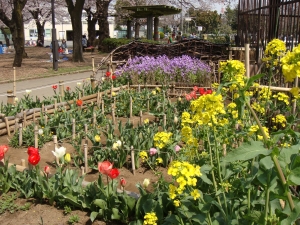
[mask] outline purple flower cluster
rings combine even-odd
[[[159,77],[163,80],[176,81],[185,81],[190,82],[192,77],[204,76],[206,74],[210,73],[211,69],[209,65],[196,58],[191,57],[186,55],[170,59],[165,55],[160,56],[156,57],[147,56],[137,57],[130,59],[126,65],[116,71],[115,76],[122,76],[131,77],[137,74],[139,77],[150,76],[154,75],[156,78]]]

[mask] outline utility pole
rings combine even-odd
[[[53,70],[57,71],[58,69],[58,61],[59,57],[58,52],[58,43],[56,35],[55,20],[55,13],[54,0],[51,0],[52,19],[52,47],[53,63]]]

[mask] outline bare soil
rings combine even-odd
[[[22,66],[16,68],[16,80],[21,80],[39,78],[50,76],[59,75],[66,73],[70,73],[67,71],[84,71],[92,69],[92,59],[94,56],[95,63],[95,67],[100,62],[102,58],[107,56],[107,53],[101,54],[97,52],[84,52],[83,54],[84,62],[76,63],[72,61],[72,54],[65,55],[69,60],[62,60],[62,55],[58,64],[58,71],[53,71],[53,64],[50,60],[51,51],[49,47],[25,47],[25,50],[29,58],[24,58],[22,62]],[[14,75],[13,66],[14,56],[15,54],[14,49],[9,49],[7,54],[0,54],[0,82],[6,82],[13,81],[13,73]]]
[[[72,214],[64,215],[64,209],[37,202],[35,199],[26,199],[18,198],[15,203],[22,206],[27,202],[31,203],[29,210],[23,211],[18,211],[12,214],[8,212],[0,215],[0,225],[66,225],[71,215],[78,215],[79,222],[73,224],[98,225],[113,225],[119,223],[108,223],[101,221],[95,221],[92,223],[89,218],[89,212],[73,209]],[[16,68],[17,80],[31,79],[40,78],[48,76],[60,75],[62,70],[66,71],[71,68],[81,71],[89,66],[92,68],[92,56],[95,60],[95,66],[106,54],[84,52],[84,56],[85,62],[81,63],[76,63],[72,62],[72,55],[68,55],[69,60],[65,61],[59,62],[59,71],[55,73],[52,69],[52,65],[49,53],[51,52],[49,48],[35,47],[26,47],[28,58],[23,59],[22,67]],[[142,183],[145,178],[150,179],[151,183],[155,183],[158,179],[151,170],[145,167],[140,167],[133,176],[131,164],[120,169],[120,175],[118,179],[122,177],[126,179],[127,183],[125,189],[127,191],[138,193],[136,186],[137,183]],[[0,54],[0,82],[8,82],[13,80],[13,70],[14,50],[9,50],[10,53],[4,54]],[[55,168],[54,163],[55,159],[53,154],[54,146],[54,142],[49,142],[40,149],[40,153],[41,159],[39,163],[41,169],[48,165],[51,169],[51,173],[55,173]],[[9,162],[14,164],[21,165],[21,159],[25,159],[27,166],[27,148],[14,148],[10,147],[5,159],[9,158]],[[85,180],[91,182],[98,179],[99,175],[99,171],[91,171],[85,175]],[[74,148],[69,143],[62,143],[67,150],[67,152],[71,154],[75,152]],[[0,145],[8,144],[10,137],[6,135],[0,137]],[[165,167],[159,169],[167,179],[169,179]],[[136,125],[140,118],[133,118],[132,122]],[[149,184],[148,191],[152,191],[152,185]],[[148,116],[149,120],[154,119],[150,115]],[[100,138],[105,142],[104,137]]]

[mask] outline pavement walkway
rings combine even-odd
[[[87,80],[92,75],[92,71],[84,72],[64,75],[54,76],[44,78],[40,78],[20,81],[16,81],[16,97],[20,99],[27,95],[26,89],[31,91],[29,95],[35,99],[35,96],[39,97],[42,101],[45,98],[55,95],[52,86],[57,85],[56,91],[59,92],[59,81],[64,81],[64,87],[70,87],[73,91],[78,84],[82,85],[84,81],[91,82]],[[7,102],[7,91],[12,90],[13,92],[14,87],[14,83],[2,83],[0,86],[0,104],[3,102],[5,105]],[[95,76],[98,81],[104,71],[100,70]]]

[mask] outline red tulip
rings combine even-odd
[[[3,159],[5,154],[8,150],[8,146],[6,145],[1,145],[0,148],[0,160],[2,160]]]
[[[187,101],[190,101],[192,98],[193,97],[189,94],[188,93],[185,97]]]
[[[120,174],[118,169],[116,168],[112,169],[111,169],[107,175],[112,179],[114,179],[118,177],[119,175]]]
[[[112,72],[107,71],[106,73],[106,77],[110,77],[111,73]]]
[[[99,172],[103,174],[108,175],[112,169],[113,165],[114,164],[112,164],[108,161],[102,161],[104,162],[99,162],[98,164],[98,168]]]
[[[68,86],[66,88],[67,91],[70,91],[71,88]]]
[[[44,173],[48,175],[50,172],[50,167],[49,166],[45,166],[44,169]]]
[[[123,178],[121,178],[120,181],[120,185],[123,187],[127,186],[126,185],[126,180]]]
[[[193,89],[193,91],[196,91],[194,92],[198,91],[199,88],[196,86],[194,86]]]
[[[212,94],[212,90],[208,90],[207,89],[206,94]]]
[[[52,87],[55,91],[57,89],[57,85],[53,85]]]
[[[38,164],[40,160],[40,155],[38,154],[32,154],[28,156],[28,162],[32,165],[34,166]]]
[[[28,155],[40,154],[39,153],[39,152],[38,148],[30,147],[29,146],[27,151]]]
[[[76,101],[77,106],[82,106],[83,102],[81,99],[80,99]]]
[[[115,80],[116,78],[116,76],[114,75],[112,75],[112,80]]]
[[[0,148],[0,152],[2,150],[5,154],[8,150],[8,146],[6,145],[1,145]]]
[[[193,90],[190,94],[190,96],[194,99],[196,99],[197,98],[195,90],[194,92]]]
[[[203,88],[199,88],[199,91],[200,95],[206,94],[205,93],[205,89]]]

